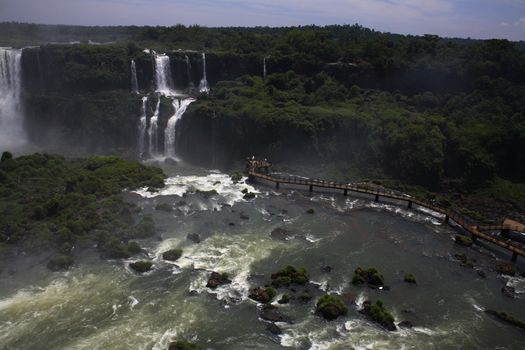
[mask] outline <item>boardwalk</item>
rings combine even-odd
[[[337,182],[293,177],[284,177],[269,173],[270,163],[265,160],[263,161],[252,159],[247,159],[246,168],[246,172],[251,180],[261,180],[274,183],[277,190],[282,185],[294,185],[306,187],[311,192],[316,188],[339,190],[346,196],[350,192],[365,194],[374,196],[376,202],[382,198],[386,198],[406,202],[408,207],[412,209],[414,205],[425,208],[444,215],[447,223],[453,221],[471,235],[473,240],[479,238],[492,243],[498,246],[508,250],[512,253],[512,261],[517,261],[518,255],[525,256],[525,246],[505,237],[491,235],[491,232],[498,231],[507,232],[509,231],[524,232],[524,225],[511,220],[506,220],[502,225],[488,226],[479,226],[471,219],[451,209],[438,206],[432,203],[419,200],[404,194],[400,194],[387,189]]]

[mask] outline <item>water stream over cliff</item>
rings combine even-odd
[[[203,77],[200,82],[199,87],[199,91],[202,93],[209,93],[209,88],[207,79],[206,64],[206,54],[204,53],[202,53],[203,69]]]
[[[175,113],[168,121],[165,131],[165,146],[164,148],[166,157],[177,158],[175,151],[176,143],[175,145],[176,129],[176,125],[186,111],[189,105],[196,100],[190,98],[184,99],[174,99],[173,104],[174,109]]]
[[[5,150],[17,147],[25,143],[25,134],[23,128],[23,116],[22,107],[20,102],[21,92],[21,50],[6,48],[0,48],[0,150]]]
[[[131,84],[132,92],[138,94],[139,92],[137,76],[136,65],[135,61],[132,58],[131,63]]]

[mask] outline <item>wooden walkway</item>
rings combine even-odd
[[[247,159],[246,168],[246,172],[251,180],[261,180],[274,183],[277,190],[282,185],[293,185],[307,187],[311,193],[316,188],[330,189],[342,191],[345,196],[350,192],[365,194],[374,196],[376,202],[382,198],[386,198],[406,202],[409,208],[413,208],[414,205],[425,208],[444,215],[447,223],[451,220],[461,227],[470,234],[473,240],[480,238],[512,252],[512,261],[516,263],[518,255],[525,256],[525,247],[517,242],[499,235],[492,235],[492,231],[500,231],[503,233],[510,231],[523,232],[525,226],[517,222],[506,220],[503,225],[487,226],[479,226],[471,219],[451,209],[438,206],[432,203],[422,201],[404,194],[400,194],[391,190],[374,188],[370,186],[364,186],[345,183],[295,177],[284,177],[273,174],[269,174],[270,162],[252,159]]]

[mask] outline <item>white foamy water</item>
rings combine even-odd
[[[178,122],[186,111],[189,105],[195,101],[193,98],[178,100],[174,98],[173,105],[175,112],[173,116],[169,119],[165,131],[165,148],[164,152],[166,157],[169,157],[177,159],[175,150],[176,142],[175,144],[176,130],[176,126]]]
[[[197,191],[210,191],[215,190],[221,198],[221,202],[231,205],[242,200],[244,196],[243,190],[247,190],[254,193],[260,193],[254,187],[245,183],[246,178],[236,184],[232,181],[229,175],[218,173],[213,173],[206,176],[189,175],[191,176],[178,175],[167,179],[165,187],[159,191],[155,192],[149,192],[146,187],[134,192],[146,198],[152,198],[160,196],[177,196],[181,197],[187,193],[194,193]]]

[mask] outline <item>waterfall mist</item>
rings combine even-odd
[[[20,99],[21,93],[21,50],[5,48],[0,48],[0,151],[17,148],[26,144],[26,138],[23,126],[23,113]]]

